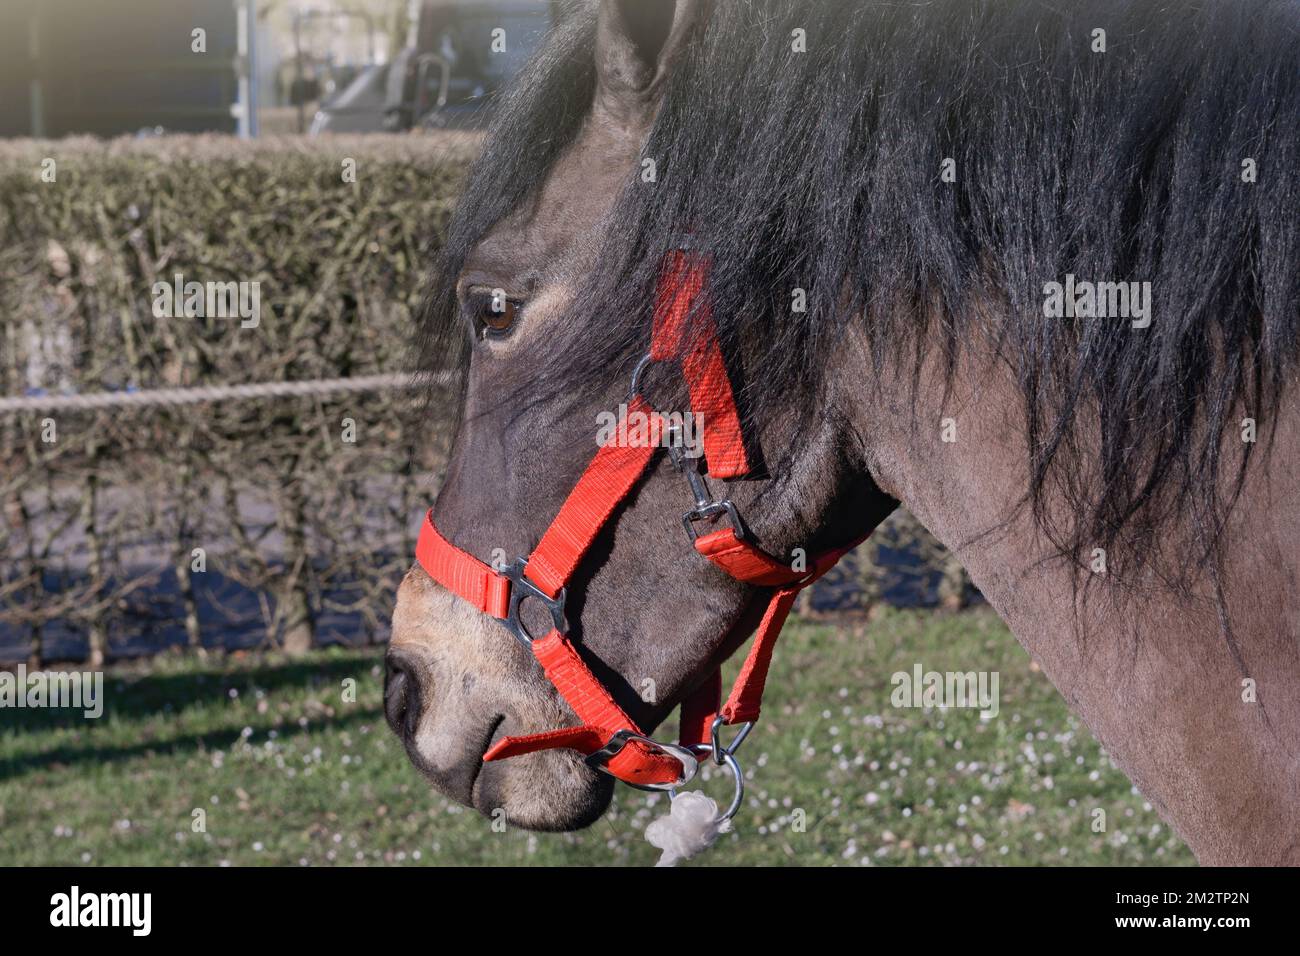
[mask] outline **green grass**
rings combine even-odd
[[[319,652],[302,661],[252,656],[207,660],[166,657],[106,674],[107,713],[95,722],[65,712],[0,710],[0,864],[638,864],[658,858],[641,831],[666,808],[666,799],[620,787],[610,813],[587,831],[567,836],[493,831],[491,822],[428,791],[381,718],[381,650]],[[741,754],[751,790],[733,831],[697,863],[734,865],[1191,864],[1190,853],[1116,768],[992,612],[981,609],[954,616],[890,610],[874,621],[792,622],[777,653],[763,717]],[[890,706],[890,675],[920,662],[930,670],[995,670],[1000,673],[1001,713],[983,722],[975,710],[907,710]],[[343,681],[356,678],[356,703],[343,701]],[[1092,832],[1095,808],[1106,811],[1106,832]],[[706,786],[722,800],[725,782],[716,775]],[[206,833],[191,827],[198,808],[206,813]]]

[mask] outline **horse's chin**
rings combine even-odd
[[[608,808],[613,792],[613,778],[586,767],[579,756],[570,751],[546,751],[497,761],[483,762],[470,794],[473,808],[494,821],[500,819],[503,810],[505,825],[534,831],[557,832],[578,830],[589,826],[601,817]]]
[[[614,779],[588,767],[578,753],[568,750],[548,750],[485,762],[482,757],[501,737],[537,732],[535,725],[520,726],[514,719],[498,716],[490,719],[472,720],[463,710],[456,728],[444,727],[426,711],[413,734],[405,727],[401,714],[389,714],[390,723],[403,739],[408,758],[436,792],[484,815],[493,825],[552,832],[579,830],[592,824],[607,810],[612,797]]]
[[[531,734],[570,724],[574,719],[529,654],[498,624],[437,587],[417,564],[398,590],[391,642],[386,657],[384,708],[387,725],[401,741],[410,761],[439,793],[488,817],[494,825],[503,820],[506,826],[545,831],[576,830],[590,825],[607,810],[613,790],[613,779],[589,768],[575,751],[549,750],[486,763],[481,757],[503,736]]]

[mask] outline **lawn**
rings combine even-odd
[[[362,651],[328,650],[297,660],[255,655],[199,659],[173,656],[111,669],[105,677],[106,711],[98,721],[55,711],[0,710],[0,864],[42,865],[651,864],[659,853],[642,837],[646,824],[666,810],[666,798],[620,787],[610,813],[587,831],[562,836],[493,829],[491,822],[434,794],[423,784],[381,718],[381,648]],[[1122,775],[991,611],[978,609],[955,615],[889,610],[874,620],[792,621],[776,655],[763,718],[741,753],[751,788],[735,829],[697,864],[763,865],[1192,864],[1190,853]],[[899,709],[890,705],[890,675],[918,664],[935,671],[998,671],[1001,697],[998,717],[983,721],[975,709]],[[1097,809],[1105,810],[1105,832],[1093,832]],[[709,790],[724,799],[724,780],[715,775]],[[347,679],[355,679],[355,703],[344,699]]]

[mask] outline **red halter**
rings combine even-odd
[[[421,529],[415,557],[430,577],[483,612],[499,619],[534,654],[547,676],[581,721],[579,726],[499,740],[483,757],[487,762],[550,748],[570,748],[586,755],[588,763],[632,785],[656,790],[680,786],[695,774],[694,754],[709,752],[718,763],[728,762],[737,778],[737,799],[728,815],[738,807],[741,779],[732,754],[757,718],[775,642],[798,593],[822,575],[862,539],[816,558],[809,569],[797,571],[750,542],[731,500],[713,501],[693,459],[670,442],[670,455],[688,479],[697,502],[682,518],[696,550],[734,578],[757,586],[773,588],[747,658],[725,704],[721,704],[721,669],[716,669],[682,704],[678,747],[649,740],[589,669],[568,637],[564,612],[565,588],[604,524],[639,482],[654,457],[668,426],[637,392],[638,373],[624,423],[636,412],[652,423],[650,440],[620,441],[618,436],[601,446],[531,555],[498,572],[444,539],[437,529],[430,511]],[[695,328],[711,329],[711,315],[702,296],[708,259],[675,250],[667,255],[657,293],[651,351],[642,364],[680,358],[693,412],[702,418],[704,448],[710,475],[721,478],[741,477],[750,471],[734,395],[716,334],[694,335],[689,348],[682,342],[693,309],[697,309]],[[542,638],[532,638],[519,620],[520,603],[532,597],[549,608],[553,627]],[[695,523],[725,516],[730,525],[697,537]],[[745,724],[728,747],[719,742],[721,725]]]

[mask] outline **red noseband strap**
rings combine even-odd
[[[529,646],[547,677],[582,722],[579,726],[497,741],[483,757],[490,761],[545,749],[570,748],[587,755],[590,762],[632,785],[661,787],[680,782],[685,774],[678,756],[649,740],[591,671],[569,638],[563,614],[564,590],[602,528],[642,478],[662,443],[666,423],[638,394],[628,403],[628,417],[651,423],[649,429],[628,441],[629,430],[621,426],[596,454],[528,560],[497,571],[446,540],[435,527],[431,510],[422,525],[416,559],[433,579],[486,614],[502,619],[515,636]],[[694,520],[730,515],[734,525],[694,538],[695,550],[730,576],[761,588],[772,588],[747,658],[725,704],[721,703],[721,676],[718,668],[682,704],[680,742],[687,748],[708,743],[716,723],[733,724],[756,720],[775,643],[797,595],[862,540],[818,557],[809,568],[781,562],[749,541],[736,525],[732,503],[699,501],[686,518],[688,529]],[[675,251],[667,255],[657,296],[650,360],[680,360],[694,413],[703,419],[704,450],[710,476],[734,479],[750,471],[734,394],[703,294],[708,258]],[[554,625],[544,636],[533,638],[519,619],[519,606],[529,596],[546,605]],[[692,476],[692,488],[700,499],[701,480]]]
[[[433,522],[431,510],[420,531],[416,549],[416,560],[432,579],[470,603],[478,610],[493,617],[505,619],[509,610],[510,581],[466,552],[456,547],[442,537]]]

